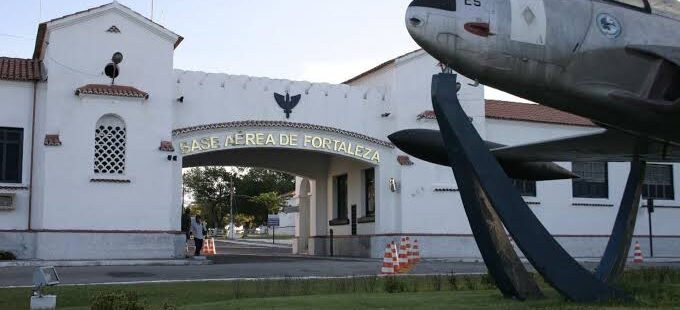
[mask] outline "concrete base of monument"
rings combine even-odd
[[[8,232],[0,232],[0,249],[13,252],[19,260],[66,261],[123,261],[146,260],[169,261],[181,259],[185,259],[186,243],[185,234],[177,232],[159,232],[109,231],[12,231]]]
[[[32,296],[30,300],[30,310],[47,310],[56,309],[57,303],[57,296],[53,295],[45,295],[41,296]]]

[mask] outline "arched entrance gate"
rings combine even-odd
[[[184,168],[202,166],[238,166],[268,168],[297,175],[296,193],[300,201],[294,252],[325,256],[330,252],[329,232],[334,231],[334,254],[349,256],[374,256],[373,236],[392,226],[396,214],[388,207],[394,198],[388,184],[396,169],[395,150],[391,143],[386,141],[387,129],[379,125],[382,97],[371,97],[370,91],[341,86],[321,86],[312,84],[237,77],[215,74],[178,73],[179,97],[183,101],[177,104],[177,119],[172,141]],[[295,107],[285,105],[299,99]]]

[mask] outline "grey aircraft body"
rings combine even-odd
[[[492,150],[497,158],[509,161],[538,162],[591,160],[614,161],[630,161],[635,155],[647,161],[680,161],[680,2],[676,0],[414,0],[406,12],[407,29],[415,41],[430,54],[457,72],[481,83],[538,103],[588,118],[604,128],[598,133],[525,145],[502,147]]]

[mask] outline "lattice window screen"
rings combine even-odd
[[[94,173],[99,174],[123,174],[125,170],[126,144],[126,130],[124,121],[115,115],[106,115],[99,119],[96,126],[95,135]]]

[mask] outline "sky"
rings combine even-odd
[[[406,8],[411,0],[249,0],[119,0],[119,2],[146,16],[151,17],[153,2],[153,20],[185,38],[175,53],[175,67],[179,69],[236,74],[318,82],[340,83],[386,61],[419,48],[408,34],[403,23]],[[13,14],[4,14],[0,22],[0,56],[30,58],[33,51],[38,23],[110,2],[106,0],[3,0],[3,10]],[[520,99],[487,87],[485,98],[516,101]]]

